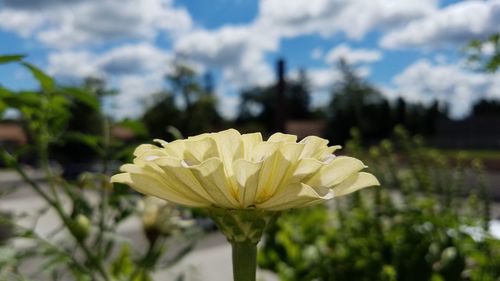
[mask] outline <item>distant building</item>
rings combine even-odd
[[[299,140],[305,137],[312,135],[319,136],[323,136],[326,126],[326,122],[323,120],[290,120],[285,123],[285,132],[291,134],[297,135]]]
[[[18,122],[14,121],[4,121],[0,123],[0,147],[5,148],[6,150],[11,152],[19,148],[24,145],[28,144],[28,140],[27,135],[22,126]],[[117,125],[111,127],[111,131],[110,133],[113,138],[127,142],[132,140],[136,137],[133,131],[129,128]]]
[[[133,140],[136,136],[134,132],[129,128],[118,125],[113,125],[110,130],[111,131],[110,133],[113,138],[127,142]]]
[[[15,149],[27,144],[27,136],[23,129],[21,125],[16,122],[2,122],[0,125],[0,147],[5,148],[9,151],[13,151]]]
[[[436,127],[436,135],[431,140],[431,144],[438,147],[460,149],[500,149],[500,117],[488,117],[471,117],[464,120],[438,120]]]

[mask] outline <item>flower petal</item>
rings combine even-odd
[[[299,160],[295,167],[290,172],[287,176],[284,182],[281,184],[286,185],[298,182],[304,181],[304,179],[316,173],[319,169],[325,165],[325,164],[318,160],[313,158],[305,158]]]
[[[183,166],[182,165],[180,160],[175,158],[169,157],[163,157],[154,161],[163,171],[165,177],[168,177],[170,182],[175,182],[177,186],[181,187],[186,190],[188,190],[198,195],[212,204],[217,203],[204,187],[196,178],[193,174],[191,170]]]
[[[363,188],[373,186],[379,186],[380,184],[376,177],[369,173],[361,172],[350,177],[332,189],[334,193],[335,197],[349,194]]]
[[[279,143],[278,143],[261,142],[256,145],[252,154],[251,157],[250,161],[256,162],[260,162],[264,160],[272,155],[279,149],[280,145]]]
[[[145,174],[127,173],[122,173],[115,175],[111,178],[111,182],[121,183],[126,184],[132,187],[139,192],[144,194],[153,196],[169,201],[173,203],[195,207],[207,207],[211,205],[206,202],[191,200],[175,192],[171,192],[171,188],[166,188],[166,182],[161,182]]]
[[[287,172],[292,165],[292,164],[296,162],[303,148],[303,144],[291,143],[282,143],[279,149],[275,151],[272,155],[264,160],[259,176],[259,180],[258,184],[256,202],[261,202],[266,200],[274,194],[280,185],[281,182],[285,179]]]
[[[262,143],[262,137],[261,133],[252,133],[250,134],[245,134],[241,135],[242,141],[243,141],[244,153],[244,158],[248,160],[249,160],[253,159],[251,157],[255,147],[256,146],[260,143]]]
[[[311,178],[305,182],[312,187],[332,187],[338,184],[347,178],[365,168],[365,165],[359,160],[355,158],[344,156],[339,156],[334,159],[331,163],[324,166]]]
[[[243,158],[243,144],[241,136],[238,130],[230,129],[211,135],[217,144],[219,154],[227,173],[230,178],[233,174],[233,162],[237,159]]]
[[[201,202],[208,201],[191,190],[189,188],[185,188],[183,184],[179,181],[174,178],[168,176],[159,166],[152,162],[144,164],[126,164],[121,167],[122,172],[127,172],[131,174],[140,174],[145,175],[165,185],[163,189],[169,190],[170,192],[194,201]]]
[[[270,136],[267,141],[270,142],[291,142],[295,143],[297,141],[297,137],[296,135],[286,134],[278,132]]]
[[[237,159],[234,164],[234,176],[238,187],[239,199],[242,208],[246,208],[249,206],[254,204],[257,192],[257,189],[259,181],[259,173],[262,166],[262,162],[253,162],[243,159]]]
[[[233,189],[228,180],[228,176],[225,171],[223,163],[220,159],[213,158],[205,161],[198,165],[188,166],[187,169],[190,169],[195,177],[217,203],[218,206],[229,208],[238,208],[238,202],[236,199],[238,195],[237,191]]]
[[[202,133],[202,134],[194,136],[190,136],[189,135],[188,140],[194,140],[192,141],[199,140],[200,140],[211,136],[215,134],[213,133]]]
[[[204,138],[196,140],[185,140],[184,142],[185,146],[185,150],[183,156],[183,160],[184,160],[192,165],[194,164],[198,164],[210,158],[219,157],[219,153],[218,150],[217,145],[214,139],[210,138]]]
[[[144,152],[152,150],[157,150],[160,148],[156,146],[151,144],[141,144],[135,149],[133,155],[135,156],[139,156],[143,154]]]
[[[153,141],[159,144],[164,148],[168,146],[169,143],[167,141],[160,139],[153,139]]]
[[[301,155],[301,158],[305,158],[314,157],[317,153],[319,151],[323,149],[327,148],[328,140],[315,136],[308,136],[300,141],[300,143],[306,144],[305,145],[304,149]]]
[[[294,208],[298,208],[304,206],[317,201],[317,203],[333,198],[333,192],[327,188],[315,189],[303,183],[295,183],[288,186],[282,190],[282,192],[276,194],[268,200],[262,203],[256,204],[256,208],[269,210],[270,211],[277,211]]]

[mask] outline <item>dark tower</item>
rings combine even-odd
[[[213,76],[211,72],[209,71],[207,71],[204,76],[204,89],[207,94],[213,94],[214,87]]]
[[[286,87],[285,76],[285,63],[284,59],[279,59],[276,64],[277,82],[276,88],[275,111],[275,120],[274,131],[285,132],[286,112],[286,106],[285,91]]]

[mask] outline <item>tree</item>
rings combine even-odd
[[[337,143],[342,143],[349,137],[351,128],[357,127],[365,138],[379,138],[389,133],[392,127],[390,112],[390,106],[388,102],[377,89],[359,77],[343,59],[338,64],[342,77],[342,81],[333,89],[331,102],[328,107],[329,115],[328,126],[326,136]]]
[[[154,95],[154,102],[145,112],[141,119],[152,138],[158,138],[168,140],[172,140],[172,136],[168,132],[168,126],[173,126],[177,128],[181,127],[181,121],[182,111],[176,107],[173,95],[167,91],[162,91]]]
[[[72,91],[74,97],[70,99],[69,110],[70,114],[64,132],[57,143],[50,148],[55,160],[65,167],[64,172],[64,177],[73,178],[83,171],[90,169],[93,162],[101,156],[95,149],[95,145],[101,138],[105,129],[104,126],[105,116],[101,114],[100,101],[103,97],[115,94],[116,91],[108,89],[104,80],[97,78],[89,78],[84,79],[83,85],[77,88],[62,88],[61,91]]]
[[[185,108],[188,113],[191,109],[192,105],[199,94],[203,91],[198,80],[196,72],[192,69],[186,66],[182,65],[175,65],[173,73],[167,75],[166,78],[169,85],[173,94],[182,96]]]
[[[213,92],[212,78],[205,77],[206,85],[202,85],[201,79],[195,71],[187,66],[181,65],[176,65],[173,72],[167,75],[166,78],[169,89],[158,93],[152,106],[144,114],[142,119],[153,137],[168,139],[172,138],[167,129],[169,126],[173,126],[180,130],[184,135],[191,135],[213,130],[221,125],[222,119],[216,109],[217,101]],[[180,97],[183,103],[182,109],[176,106],[176,97]]]
[[[482,69],[489,72],[493,72],[497,71],[500,67],[500,33],[492,35],[486,39],[482,40],[472,40],[466,48],[468,52],[468,57],[469,61],[474,62],[479,64]]]
[[[239,106],[239,115],[237,118],[236,123],[239,125],[252,123],[257,124],[265,131],[269,131],[271,130],[274,118],[275,98],[275,86],[267,86],[265,87],[256,87],[243,90],[241,94],[241,102]]]
[[[500,101],[494,100],[487,100],[483,99],[474,104],[472,111],[472,116],[500,116]]]
[[[289,81],[288,88],[286,92],[286,97],[288,101],[287,105],[289,106],[289,113],[288,117],[291,119],[307,119],[311,118],[310,103],[310,96],[309,83],[305,69],[300,69],[298,79]]]
[[[252,124],[259,129],[270,132],[275,118],[276,102],[276,84],[249,88],[242,91],[241,96],[241,102],[239,106],[239,115],[236,121],[238,125],[248,124]],[[285,103],[287,111],[286,114],[288,119],[312,119],[313,115],[310,109],[310,95],[309,84],[305,70],[300,70],[299,75],[297,79],[290,79],[286,81],[285,94]]]

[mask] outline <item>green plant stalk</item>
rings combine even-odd
[[[134,281],[141,273],[145,271],[150,270],[150,268],[148,268],[147,261],[157,254],[158,249],[157,245],[163,243],[163,241],[159,242],[159,239],[154,239],[156,240],[151,241],[149,245],[148,250],[144,254],[141,259],[136,262],[136,266],[129,279],[130,281]]]
[[[275,221],[280,212],[273,212],[255,209],[251,210],[235,210],[215,208],[210,208],[208,213],[219,229],[226,237],[231,244],[232,248],[233,273],[234,281],[256,281],[257,245],[261,238],[266,227]]]
[[[87,246],[84,241],[77,237],[76,233],[71,220],[64,211],[61,206],[60,200],[55,186],[54,177],[49,165],[48,160],[48,144],[43,142],[40,146],[40,153],[41,163],[46,176],[49,182],[49,186],[54,199],[52,202],[48,202],[55,210],[61,219],[64,225],[68,228],[69,232],[73,235],[77,244],[82,250],[85,254],[91,263],[95,266],[97,270],[104,279],[105,280],[111,280],[107,272],[104,268],[98,257],[94,256],[92,252]],[[22,169],[17,170],[22,172]]]
[[[84,242],[77,238],[75,234],[71,219],[65,213],[58,201],[54,200],[47,195],[37,183],[30,179],[23,169],[21,168],[17,162],[8,152],[2,151],[3,158],[9,166],[15,169],[25,182],[29,184],[37,194],[38,194],[52,207],[53,207],[65,226],[74,237],[78,245],[82,250],[91,263],[95,266],[100,275],[107,281],[111,280],[107,272],[104,268],[100,261],[93,255],[91,251]]]
[[[107,254],[102,251],[103,234],[106,227],[106,222],[108,199],[108,192],[104,183],[104,181],[101,181],[100,194],[100,199],[99,210],[100,208],[99,217],[99,226],[100,230],[94,244],[99,249],[99,256],[103,257]],[[102,123],[103,131],[103,144],[102,163],[102,173],[103,177],[106,177],[108,171],[109,151],[110,136],[109,131],[110,130],[108,121],[105,116]]]
[[[231,242],[232,250],[233,274],[234,281],[256,281],[257,257],[257,244],[250,241],[245,241],[243,242]]]

